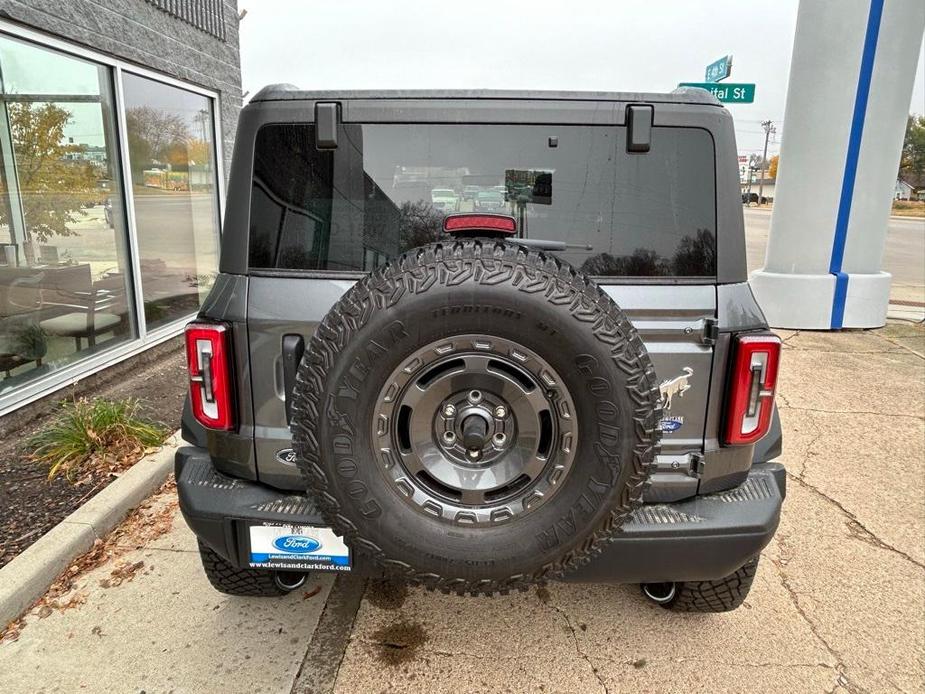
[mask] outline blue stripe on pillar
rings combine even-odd
[[[854,191],[860,147],[863,131],[884,0],[871,0],[865,36],[848,144],[844,174],[838,209],[829,272],[835,276],[836,282],[831,317],[831,329],[839,329],[843,327],[844,315],[848,284],[848,275],[842,271],[842,266],[847,238],[847,231]]]

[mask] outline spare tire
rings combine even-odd
[[[297,461],[328,522],[355,549],[392,574],[447,592],[493,593],[553,578],[586,562],[620,527],[640,501],[658,445],[661,406],[654,370],[638,334],[617,305],[589,279],[553,256],[509,243],[472,239],[425,246],[406,253],[357,282],[328,313],[315,333],[299,369],[293,401],[292,427]]]

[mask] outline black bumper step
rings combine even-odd
[[[746,481],[736,488],[669,504],[645,504],[625,523],[621,533],[605,545],[600,554],[585,566],[567,576],[565,580],[579,582],[620,583],[719,579],[732,573],[767,546],[778,525],[786,480],[784,467],[776,463],[760,463],[753,466]],[[189,526],[199,538],[230,562],[244,567],[241,539],[246,522],[263,521],[325,526],[325,522],[313,500],[305,495],[287,494],[260,484],[227,476],[215,470],[207,451],[193,446],[178,449],[174,463],[181,510]],[[354,570],[363,573],[363,557],[359,554],[354,561]]]

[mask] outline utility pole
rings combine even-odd
[[[772,121],[768,120],[762,122],[761,125],[765,132],[765,137],[764,148],[761,165],[761,169],[759,181],[758,206],[760,207],[762,203],[763,183],[765,176],[765,168],[767,164],[767,153],[769,140],[771,133],[776,133],[776,129]]]

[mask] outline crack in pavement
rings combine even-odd
[[[799,329],[792,334],[786,338],[782,340],[782,345],[789,345],[790,340],[791,340],[797,337],[802,333]]]
[[[570,632],[576,652],[587,664],[605,694],[610,694],[609,689],[600,674],[597,667],[593,663],[589,655],[581,649],[577,633],[572,623],[570,616],[561,608],[555,604],[549,603],[549,607],[563,617]]]
[[[891,338],[887,336],[881,335],[876,335],[881,339],[885,340],[890,343],[916,356],[921,359],[925,359],[925,355],[899,342],[897,342]],[[913,335],[910,337],[918,337],[917,335]]]
[[[848,520],[846,524],[853,538],[881,549],[895,553],[919,567],[925,570],[925,564],[898,548],[885,541],[867,527],[856,514],[847,509],[843,504],[806,480],[808,458],[814,454],[813,448],[826,433],[814,422],[812,426],[817,432],[809,442],[799,457],[800,463],[800,471],[796,474],[788,472],[787,476],[802,486],[818,495],[837,508]],[[796,411],[805,411],[826,414],[850,414],[829,410],[793,407],[787,403],[785,408]],[[884,415],[880,413],[864,412],[851,414],[862,414],[877,415],[889,417],[909,417],[917,419],[925,419],[925,417],[914,415],[904,415],[896,414]],[[786,398],[781,398],[786,402]]]
[[[902,550],[886,542],[865,526],[861,520],[841,503],[810,483],[800,476],[787,472],[787,477],[826,500],[849,519],[848,525],[850,533],[854,538],[881,549],[892,552],[905,559],[925,571],[925,564],[911,556]]]
[[[789,578],[779,558],[766,555],[775,568],[782,586],[787,593],[790,601],[799,616],[809,628],[811,633],[835,662],[834,670],[838,673],[836,684],[832,691],[841,686],[852,694],[862,694],[865,690],[852,682],[845,671],[847,667],[841,655],[820,632],[816,624],[808,615],[800,603],[797,592],[790,583]],[[786,546],[787,539],[785,535],[779,534],[777,540],[782,554],[790,554]]]
[[[816,429],[817,433],[807,444],[803,454],[800,458],[801,465],[798,477],[802,480],[807,470],[808,459],[812,456],[815,456],[814,448],[817,443],[825,434],[820,427],[814,425]]]

